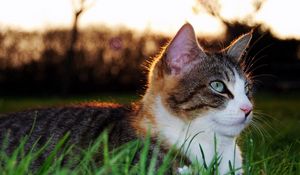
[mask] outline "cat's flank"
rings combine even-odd
[[[41,157],[41,161],[46,157],[57,142],[68,132],[70,133],[70,142],[82,148],[87,147],[89,143],[95,140],[105,128],[109,127],[109,143],[112,148],[135,139],[143,140],[149,130],[152,139],[161,141],[165,151],[175,146],[181,154],[191,162],[203,164],[204,160],[208,164],[212,161],[216,153],[221,156],[218,170],[222,175],[229,172],[229,162],[237,169],[236,174],[242,173],[242,159],[240,150],[236,145],[236,138],[250,122],[252,117],[251,87],[252,83],[243,69],[243,56],[252,36],[251,32],[241,36],[225,49],[214,53],[204,51],[197,41],[193,27],[189,24],[185,24],[157,58],[153,62],[150,68],[148,79],[148,87],[145,94],[141,100],[133,105],[125,106],[114,104],[108,104],[94,103],[75,106],[43,109],[14,113],[0,117],[0,144],[8,134],[8,154],[19,145],[19,139],[30,133],[26,148],[28,149],[38,140],[37,146],[41,146],[51,138],[50,146]],[[164,156],[164,151],[160,151],[158,165]],[[150,149],[154,149],[156,142],[152,142]],[[200,145],[204,153],[202,156]]]

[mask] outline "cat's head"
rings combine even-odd
[[[185,24],[178,32],[171,42],[165,48],[158,59],[155,60],[150,70],[148,94],[152,96],[159,96],[163,105],[170,113],[184,121],[188,122],[204,116],[209,116],[209,120],[214,123],[214,131],[220,134],[230,136],[234,136],[239,134],[251,120],[253,107],[251,97],[251,81],[243,71],[242,63],[244,53],[250,42],[252,36],[251,32],[240,37],[227,47],[219,52],[213,53],[205,52],[198,43],[195,34],[193,27],[189,24]]]

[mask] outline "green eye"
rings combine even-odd
[[[210,83],[211,88],[216,91],[220,93],[224,93],[225,91],[225,86],[223,82],[219,81],[214,81]]]
[[[250,89],[249,85],[246,85],[245,88],[245,92],[248,96]]]

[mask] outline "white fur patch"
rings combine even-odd
[[[251,114],[246,118],[245,119],[245,114],[240,108],[245,105],[249,106],[253,106],[252,105],[245,93],[245,81],[239,77],[237,73],[235,73],[235,85],[227,84],[227,87],[231,92],[234,96],[234,98],[228,102],[227,106],[224,110],[215,112],[213,116],[213,119],[217,126],[215,129],[215,131],[222,135],[228,136],[232,136],[233,137],[239,135],[241,131],[245,128],[245,126],[249,124],[252,118]]]
[[[184,165],[183,167],[178,168],[178,173],[183,175],[186,174],[192,174],[192,172],[190,168],[188,166]]]
[[[209,165],[215,154],[215,145],[217,149],[216,150],[218,155],[221,155],[221,162],[219,168],[220,174],[226,174],[229,170],[229,160],[235,168],[241,168],[242,164],[242,160],[240,151],[235,142],[236,141],[235,137],[241,132],[250,121],[250,116],[245,120],[245,114],[240,109],[240,105],[250,102],[245,94],[245,82],[236,74],[236,80],[233,86],[228,86],[229,90],[233,93],[234,97],[228,104],[226,108],[220,111],[212,110],[205,114],[202,114],[189,123],[184,122],[182,119],[169,113],[164,107],[160,96],[156,97],[154,109],[154,114],[160,136],[164,138],[166,142],[172,145],[176,144],[178,149],[182,148],[181,152],[187,156],[191,161],[203,163],[204,161],[201,154],[200,144],[204,152],[205,162]],[[215,137],[217,141],[216,145],[214,139]],[[240,169],[238,173],[243,172]]]

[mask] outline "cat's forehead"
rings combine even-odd
[[[194,68],[191,72],[191,73],[187,75],[186,79],[193,79],[197,81],[197,79],[200,81],[208,82],[216,80],[220,80],[225,82],[234,83],[236,79],[237,76],[241,78],[242,80],[246,81],[246,77],[243,72],[240,64],[226,55],[227,54],[217,53],[210,53],[212,54],[207,54],[207,57],[197,65]]]

